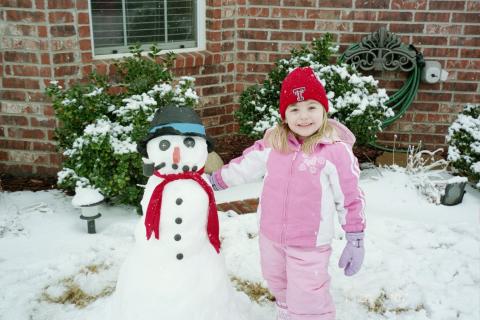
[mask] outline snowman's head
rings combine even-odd
[[[206,136],[205,129],[198,115],[192,109],[183,107],[168,106],[162,108],[157,111],[150,125],[149,132],[146,138],[138,144],[138,150],[142,155],[150,160],[154,165],[155,170],[159,170],[163,174],[181,173],[187,171],[196,171],[204,167],[208,154],[213,148],[213,144],[208,136]]]
[[[154,163],[155,170],[159,170],[162,174],[166,174],[179,173],[189,171],[196,171],[204,167],[208,154],[208,149],[206,140],[203,138],[198,136],[182,135],[162,135],[153,139],[148,142],[146,147],[147,149],[148,159]]]

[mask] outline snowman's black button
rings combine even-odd
[[[179,217],[175,219],[175,221],[177,224],[181,224],[182,222],[182,218],[179,218]]]
[[[178,169],[178,165],[176,164],[172,164],[172,168],[174,169]]]
[[[192,171],[196,172],[198,168],[197,166],[193,166],[192,169]]]
[[[181,198],[177,198],[176,200],[176,204],[179,205],[181,205],[183,203],[183,199]]]
[[[190,169],[188,165],[184,165],[182,168],[183,172],[186,172],[190,170],[188,169]]]
[[[176,257],[178,260],[182,260],[183,259],[183,255],[184,254],[180,253],[176,255]]]
[[[179,241],[181,239],[181,235],[180,234],[176,234],[174,237],[175,242],[176,241]]]

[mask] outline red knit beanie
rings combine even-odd
[[[322,104],[327,113],[328,111],[328,101],[324,87],[319,80],[310,67],[297,67],[285,77],[282,83],[280,94],[280,114],[282,119],[285,119],[285,113],[288,106],[295,103],[307,100],[315,100]]]

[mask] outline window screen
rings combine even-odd
[[[95,54],[107,54],[128,52],[128,46],[138,44],[148,47],[152,44],[156,44],[159,48],[170,49],[194,47],[197,45],[196,32],[196,0],[91,0],[91,12]]]

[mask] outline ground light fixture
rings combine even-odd
[[[96,189],[90,188],[75,188],[75,195],[72,200],[72,205],[75,207],[80,209],[81,211],[80,219],[87,221],[87,230],[89,234],[96,234],[95,220],[101,217],[101,213],[99,211],[99,206],[105,201],[104,196]]]

